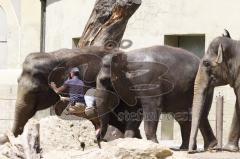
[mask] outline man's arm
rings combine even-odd
[[[57,88],[55,83],[53,81],[52,83],[51,81],[50,86],[57,94],[62,93],[66,90],[66,86],[64,85],[58,88]]]

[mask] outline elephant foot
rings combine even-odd
[[[228,144],[224,146],[222,150],[224,151],[235,152],[239,151],[239,148],[237,144],[229,143]]]
[[[218,142],[216,141],[218,140],[214,140],[210,142],[205,144],[204,147],[205,150],[209,150],[214,149]]]
[[[6,143],[6,142],[10,142],[9,141],[8,137],[4,134],[0,134],[0,145],[2,145]]]
[[[135,136],[133,137],[140,139],[142,139],[142,137],[139,130],[135,132]]]
[[[98,143],[99,141],[102,142],[109,142],[105,139],[100,139],[102,140],[94,139],[94,143]]]
[[[151,138],[146,140],[149,140],[155,143],[159,143],[157,139],[158,138]]]
[[[204,150],[189,150],[188,153],[189,154],[202,153],[207,151]]]
[[[174,147],[169,148],[174,151],[187,151],[188,149],[188,148]]]
[[[124,138],[134,138],[135,136],[135,134],[133,130],[126,130],[124,134]]]
[[[170,148],[171,150],[176,151],[188,151],[188,144],[183,144],[179,147],[174,147]],[[197,148],[197,146],[195,145],[193,150],[196,150]]]

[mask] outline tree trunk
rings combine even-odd
[[[104,46],[111,49],[119,47],[129,19],[135,12],[141,4],[141,0],[97,0],[95,4],[94,8],[89,19],[78,44],[79,48],[86,46]],[[107,132],[107,136],[115,136],[115,138],[108,138],[108,140],[112,140],[116,138],[123,137],[120,131],[112,126],[109,126]],[[111,135],[114,131],[115,135]]]
[[[130,18],[135,12],[141,4],[141,0],[97,0],[95,4],[94,8],[89,19],[78,44],[78,47],[91,46],[104,46],[112,48],[119,47],[119,45],[122,39],[127,23]]]

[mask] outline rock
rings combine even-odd
[[[173,154],[168,148],[164,148],[157,144],[150,141],[131,138],[119,139],[106,143],[102,142],[102,149],[99,149],[96,143],[94,143],[95,137],[95,131],[93,126],[90,121],[82,119],[83,120],[63,120],[55,116],[51,116],[38,121],[30,119],[24,130],[27,129],[28,131],[28,125],[32,125],[32,123],[40,124],[40,146],[42,150],[41,153],[41,158],[46,159],[88,159],[93,159],[97,158],[106,159],[163,159]],[[25,148],[24,143],[26,143],[23,139],[24,134],[17,137],[18,138],[11,137],[11,143],[7,143],[0,147],[0,159],[13,159],[8,156],[17,156],[15,153],[17,148],[18,154],[24,153],[19,158],[25,159],[26,157],[24,151],[21,151],[21,147],[19,149],[18,145],[23,145],[22,147]],[[82,152],[81,143],[85,145],[85,151]],[[10,144],[14,142],[14,145]],[[16,157],[14,159],[18,158]]]
[[[81,149],[81,145],[80,147],[81,142],[84,142],[86,146],[86,149],[92,146],[95,146],[94,140],[96,139],[95,135],[95,131],[94,127],[90,121],[84,119],[78,120],[65,120],[61,119],[56,116],[49,116],[51,117],[44,118],[40,120],[40,143],[43,153],[55,150],[61,150],[63,149],[67,151],[68,150],[77,150]]]
[[[94,148],[86,150],[88,151],[76,152],[72,151],[72,153],[68,152],[63,152],[65,153],[59,152],[51,152],[47,154],[45,154],[44,159],[52,159],[56,158],[61,159],[93,159],[97,158],[106,159],[163,159],[167,157],[172,155],[172,153],[168,148],[164,148],[158,144],[154,143],[150,141],[139,139],[129,138],[125,138],[123,139],[117,139],[113,141],[105,143],[102,143],[102,149]],[[57,153],[60,156],[56,156]],[[62,153],[61,155],[59,154]]]

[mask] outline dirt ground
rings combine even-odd
[[[168,159],[240,159],[240,152],[236,153],[226,152],[206,152],[193,154],[189,154],[186,152],[179,152],[173,151],[173,155],[172,156],[167,158]]]
[[[41,155],[42,159],[96,159],[99,154],[101,159],[154,159],[150,156],[146,156],[147,153],[151,154],[152,152],[156,153],[160,153],[162,149],[168,151],[170,154],[169,148],[174,147],[178,147],[182,142],[178,140],[160,140],[159,144],[153,143],[144,139],[140,140],[127,138],[126,140],[120,139],[115,140],[112,142],[102,143],[102,150],[99,149],[96,143],[94,143],[95,137],[95,132],[92,124],[88,121],[83,119],[81,120],[63,120],[55,116],[51,116],[40,120],[40,145],[42,150]],[[172,151],[172,155],[166,159],[240,159],[240,152],[235,153],[225,152],[204,152],[193,154],[189,154],[185,151]],[[10,147],[6,145],[0,148],[0,152],[6,156],[6,154],[11,154],[11,149],[8,148]],[[80,147],[81,142],[85,142],[85,151],[82,150],[81,145]],[[199,146],[199,151],[203,147],[201,143],[197,145]],[[28,122],[38,122],[34,120]],[[151,153],[147,152],[151,149]],[[9,157],[5,159],[13,159]],[[135,154],[139,156],[137,158]],[[127,155],[129,157],[123,157]],[[1,153],[0,154],[0,159],[1,159]],[[143,158],[140,156],[144,156]]]

